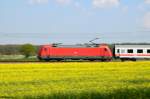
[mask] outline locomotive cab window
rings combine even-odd
[[[47,51],[47,48],[44,48],[44,51]]]
[[[106,47],[104,50],[105,51],[107,51]]]
[[[142,49],[138,49],[137,52],[138,53],[143,53],[143,50]]]
[[[147,53],[150,53],[150,49],[147,49]]]
[[[127,52],[129,53],[133,53],[133,49],[128,49]]]

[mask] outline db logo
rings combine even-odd
[[[76,52],[75,50],[74,54],[78,54],[77,50]]]

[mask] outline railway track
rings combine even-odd
[[[82,63],[88,62],[92,63],[99,62],[121,62],[121,60],[117,60],[107,61],[99,61],[101,60],[94,61],[90,61],[86,60],[88,61],[84,60],[73,60],[69,61],[71,60],[57,61],[37,61],[39,60],[33,61],[35,60],[29,61],[22,61],[24,60],[20,61],[13,61],[9,60],[11,61],[7,61],[3,60],[5,61],[0,61],[0,64],[5,63],[64,63],[77,62],[81,62],[79,63],[83,62]],[[137,62],[140,61],[150,61],[150,60],[137,60]],[[124,62],[126,62],[125,60]],[[135,60],[135,62],[136,62],[136,61]]]
[[[94,63],[97,62],[103,62],[101,61],[87,61],[83,60],[85,61],[0,61],[0,65],[2,63],[64,63],[77,62],[81,62],[79,63],[83,62],[81,63],[88,62]],[[120,62],[118,61],[109,61],[112,62]]]

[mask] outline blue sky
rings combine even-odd
[[[14,44],[31,43],[35,44],[62,43],[86,43],[90,40],[94,38],[101,38],[97,42],[115,43],[126,42],[150,42],[150,0],[0,0],[0,44]]]

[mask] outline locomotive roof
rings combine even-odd
[[[82,44],[70,45],[57,45],[53,44],[53,47],[58,47],[61,48],[61,47],[65,48],[63,47],[68,48],[80,48],[91,47],[95,48],[93,47],[99,47],[99,45],[97,44]]]

